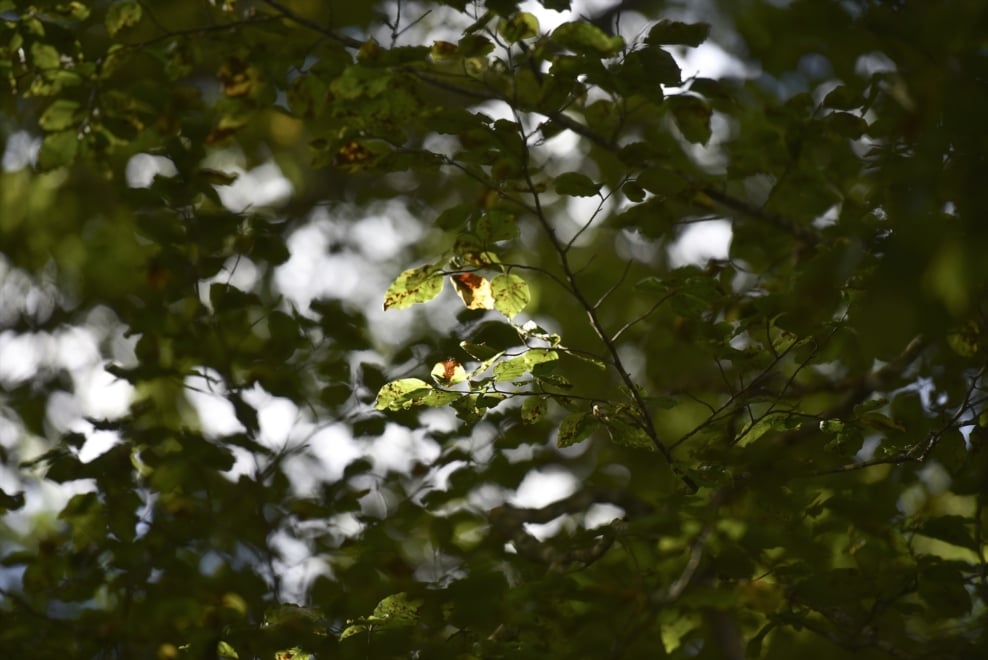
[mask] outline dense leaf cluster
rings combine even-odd
[[[988,5],[972,0],[933,3],[817,0],[705,3],[703,22],[659,0],[624,0],[592,17],[570,0],[321,3],[308,0],[0,1],[0,133],[6,143],[0,190],[0,653],[8,657],[151,658],[657,658],[971,658],[987,646],[988,451],[986,155],[988,151]],[[703,222],[730,231],[730,251],[707,260],[674,257]],[[705,75],[682,63],[714,42],[732,50],[744,75]],[[317,236],[324,240],[333,274],[299,268]],[[516,496],[551,476],[569,487],[549,498]],[[290,431],[271,421],[277,407],[291,409]],[[290,193],[264,195],[277,179]]]

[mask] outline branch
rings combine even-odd
[[[692,183],[696,190],[725,209],[744,216],[770,224],[785,231],[808,245],[814,245],[820,241],[815,233],[780,215],[753,206],[747,202],[710,186],[699,185],[684,173],[678,173]],[[425,83],[453,93],[483,101],[497,100],[507,103],[515,110],[517,105],[511,100],[489,89],[485,92],[467,88],[437,78],[426,72],[405,66],[404,70]],[[621,148],[619,144],[601,135],[560,111],[532,111],[585,138],[595,145],[613,153],[618,153]],[[262,0],[266,4],[276,10],[282,17],[317,32],[346,47],[357,49],[364,45],[362,41],[336,32],[292,11],[276,0]],[[710,210],[700,200],[691,200],[694,206]]]
[[[638,421],[654,445],[666,462],[692,493],[698,491],[698,485],[675,465],[671,452],[659,438],[649,409],[628,370],[624,365],[616,344],[605,329],[598,315],[596,306],[587,299],[577,283],[575,274],[569,261],[567,248],[559,239],[545,214],[538,191],[532,179],[529,164],[529,153],[526,149],[522,155],[522,171],[527,186],[532,195],[535,217],[541,226],[557,255],[566,280],[569,284],[570,292],[584,310],[593,331],[603,344],[610,355],[612,363],[630,394],[638,412]],[[517,110],[512,107],[517,123],[522,126]]]
[[[363,42],[357,39],[336,32],[313,21],[297,14],[276,0],[263,0],[264,3],[274,9],[283,17],[293,22],[322,34],[337,43],[346,47],[358,49],[363,46]]]
[[[669,586],[662,595],[655,599],[655,604],[660,606],[670,604],[679,599],[695,575],[700,563],[706,542],[714,526],[708,522],[691,544],[690,555],[681,573]]]
[[[487,516],[492,529],[500,538],[512,543],[520,554],[558,569],[567,564],[577,563],[586,566],[603,556],[613,544],[624,523],[620,520],[593,530],[587,530],[596,536],[593,543],[586,545],[569,544],[562,550],[546,542],[539,541],[525,530],[525,524],[545,524],[563,515],[585,512],[592,504],[606,502],[620,506],[629,517],[643,515],[651,510],[649,506],[622,489],[584,488],[570,496],[539,508],[516,507],[505,504],[490,511]]]
[[[808,476],[821,476],[855,471],[879,465],[892,465],[913,462],[920,464],[925,463],[932,451],[947,431],[958,426],[958,422],[970,406],[972,394],[978,389],[978,384],[980,380],[988,370],[988,366],[981,368],[972,378],[970,385],[964,399],[955,412],[940,428],[929,434],[927,439],[916,443],[904,451],[895,455],[842,465],[837,467],[811,472]]]

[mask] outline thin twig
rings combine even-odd
[[[522,171],[525,182],[532,195],[535,216],[557,255],[566,280],[569,284],[570,292],[584,310],[593,331],[604,345],[611,356],[611,361],[625,385],[636,407],[638,420],[643,430],[671,468],[689,489],[695,493],[698,489],[697,484],[676,466],[671,452],[658,437],[650,411],[638,388],[624,364],[616,345],[611,339],[604,327],[593,304],[588,300],[576,280],[565,247],[546,217],[538,191],[531,176],[528,151],[522,151]],[[512,108],[517,123],[521,126],[517,110]]]
[[[349,36],[340,34],[311,20],[297,14],[276,0],[263,0],[263,2],[278,12],[281,16],[309,29],[313,30],[346,47],[358,49],[363,46],[363,42]]]

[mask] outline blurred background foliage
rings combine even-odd
[[[887,0],[424,2],[0,0],[0,139],[0,648],[6,657],[151,658],[389,657],[970,658],[986,647],[986,326],[988,7],[976,0],[924,3]],[[517,318],[464,307],[454,296],[385,313],[381,302],[398,273],[427,263],[446,272],[508,273],[525,278],[532,299]],[[451,406],[373,406],[386,382],[427,376],[444,359],[477,367],[479,346],[516,355],[552,347],[560,359],[524,366],[517,385],[471,381]]]

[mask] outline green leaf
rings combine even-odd
[[[399,275],[386,292],[384,304],[384,309],[401,309],[409,307],[415,304],[427,302],[436,297],[442,290],[444,282],[444,277],[439,264],[427,264],[422,266],[404,271]]]
[[[419,608],[423,605],[423,600],[410,598],[406,593],[397,593],[388,596],[381,600],[375,608],[372,617],[376,619],[395,624],[412,624],[419,618]]]
[[[927,604],[926,614],[933,621],[966,616],[971,608],[971,598],[966,588],[964,577],[956,567],[944,563],[938,562],[921,572],[917,581],[917,593]]]
[[[378,393],[374,406],[378,410],[390,410],[394,411],[408,409],[417,405],[423,399],[433,391],[432,387],[426,382],[416,378],[406,378],[387,383]]]
[[[526,12],[517,12],[508,19],[501,21],[498,27],[498,32],[507,42],[512,43],[535,37],[539,34],[539,23],[537,18],[533,14]]]
[[[46,136],[42,143],[38,158],[38,168],[42,171],[47,171],[71,164],[75,159],[79,149],[79,140],[76,130],[67,130],[52,133]]]
[[[79,111],[80,105],[78,102],[65,99],[57,99],[48,107],[39,119],[39,126],[46,131],[58,131],[74,127],[79,121],[81,114]]]
[[[448,231],[465,229],[468,221],[474,211],[473,205],[466,204],[462,204],[447,208],[438,216],[435,222],[436,226],[444,230]]]
[[[738,446],[743,447],[753,444],[768,432],[793,430],[799,427],[800,421],[796,418],[781,414],[770,414],[764,416],[752,425],[738,442]]]
[[[487,211],[478,219],[476,227],[476,234],[481,241],[494,242],[515,239],[519,234],[517,220],[514,214],[504,210],[495,208]]]
[[[494,304],[496,309],[510,319],[523,310],[531,300],[531,295],[527,282],[519,276],[511,274],[504,274],[496,277],[490,282],[491,292],[494,298]]]
[[[629,201],[636,203],[643,201],[645,197],[646,192],[641,185],[634,181],[627,181],[622,187],[622,191]]]
[[[698,46],[708,38],[710,25],[706,23],[695,23],[689,24],[676,21],[662,20],[651,28],[645,40],[649,44]]]
[[[583,174],[578,172],[567,172],[556,177],[554,183],[554,188],[557,194],[583,197],[597,195],[603,185],[593,182],[590,178]]]
[[[911,529],[917,533],[974,551],[978,550],[978,545],[975,541],[971,530],[972,520],[968,517],[957,515],[946,515],[929,519]]]
[[[234,660],[239,660],[239,656],[236,650],[227,642],[222,640],[217,644],[216,653],[218,657]]]
[[[496,363],[493,368],[493,374],[497,382],[514,381],[529,373],[537,365],[558,360],[558,355],[556,351],[545,349],[530,349],[522,355]]]
[[[827,93],[822,103],[824,107],[842,110],[851,110],[860,107],[864,101],[860,93],[852,90],[848,85],[839,85]]]
[[[564,448],[573,445],[582,441],[590,436],[600,425],[600,422],[592,413],[576,413],[570,415],[563,419],[560,425],[557,437],[557,447]]]
[[[697,97],[683,95],[674,97],[668,99],[676,123],[685,139],[692,143],[706,144],[711,136],[710,120],[712,113],[710,106],[703,100]]]
[[[521,419],[524,424],[534,424],[541,420],[545,415],[547,411],[547,399],[540,397],[529,397],[524,400],[521,409]]]
[[[637,426],[620,420],[614,420],[604,424],[610,436],[611,441],[618,445],[635,449],[639,449],[654,450],[654,444],[646,432]]]
[[[857,115],[845,112],[833,112],[824,118],[825,123],[830,130],[843,137],[854,140],[858,139],[869,130],[868,124],[864,119]]]
[[[564,23],[557,28],[550,34],[553,41],[577,53],[602,57],[610,57],[615,55],[626,45],[622,37],[609,35],[590,23],[579,21]]]
[[[91,9],[84,4],[84,3],[77,0],[73,0],[65,4],[61,5],[57,8],[59,12],[73,20],[81,21],[89,17]]]
[[[460,344],[461,348],[473,357],[479,360],[488,360],[501,354],[503,351],[495,349],[484,343],[474,343],[463,340]]]
[[[16,510],[24,506],[25,502],[25,497],[23,492],[16,493],[11,495],[1,488],[0,489],[0,512]]]
[[[645,169],[638,177],[637,184],[649,192],[666,197],[673,196],[681,192],[688,186],[688,182],[677,172],[667,167],[657,166]]]
[[[34,66],[40,69],[58,69],[61,65],[59,52],[55,47],[45,43],[40,42],[36,42],[31,45],[30,50]]]
[[[620,69],[623,80],[635,85],[631,90],[645,93],[646,97],[656,102],[661,102],[663,95],[660,85],[677,85],[681,83],[681,71],[673,56],[668,52],[656,46],[651,46],[631,52],[627,55]]]
[[[142,14],[142,9],[140,4],[135,0],[123,0],[112,3],[107,12],[104,22],[106,28],[111,36],[116,36],[118,32],[126,28],[134,26],[141,20]]]

